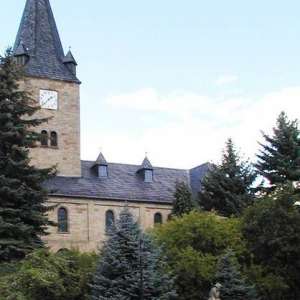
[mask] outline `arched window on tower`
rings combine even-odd
[[[114,212],[112,210],[108,210],[106,213],[105,219],[106,231],[107,232],[111,231],[113,228],[115,223],[115,219]]]
[[[67,233],[68,231],[68,213],[66,208],[62,207],[58,209],[58,232],[63,233]]]
[[[154,216],[154,223],[155,225],[159,225],[163,223],[162,218],[162,214],[160,213],[156,213]]]
[[[42,130],[44,131],[41,131],[40,140],[41,146],[46,147],[48,147],[48,132],[46,130]]]
[[[58,147],[58,140],[57,133],[54,131],[52,131],[50,135],[50,143],[51,147]]]

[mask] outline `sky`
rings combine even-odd
[[[181,168],[191,168],[208,161],[219,162],[226,138],[231,136],[245,158],[255,159],[261,139],[261,130],[270,133],[280,111],[285,110],[291,118],[298,118],[300,114],[300,1],[253,0],[249,1],[231,0],[153,0],[149,1],[133,0],[89,0],[84,1],[50,0],[65,51],[70,47],[78,63],[78,76],[81,81],[81,159],[95,160],[99,152],[103,152],[108,161],[113,162],[140,164],[146,153],[154,166]],[[0,21],[0,51],[13,44],[26,0],[9,0],[3,5]]]

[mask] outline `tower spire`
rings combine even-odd
[[[19,29],[14,46],[14,52],[16,53],[22,43],[26,50],[29,57],[25,67],[25,71],[28,76],[47,78],[57,80],[62,80],[80,83],[76,76],[64,63],[64,58],[65,56],[53,13],[50,4],[49,0],[26,0],[26,3]]]

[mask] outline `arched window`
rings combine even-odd
[[[48,145],[48,132],[46,130],[42,130],[44,131],[41,131],[40,139],[41,145],[42,146],[47,147]]]
[[[106,225],[106,232],[108,232],[113,228],[115,221],[114,212],[112,210],[108,210],[106,213],[105,219]]]
[[[160,213],[156,213],[154,216],[154,224],[156,225],[164,223],[162,221],[162,214]]]
[[[50,135],[50,143],[51,147],[57,147],[58,145],[58,140],[57,133],[54,131],[52,131]]]
[[[68,213],[66,208],[61,207],[61,208],[58,209],[58,232],[63,233],[67,233],[68,231]]]

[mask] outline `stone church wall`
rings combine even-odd
[[[68,213],[68,233],[59,233],[57,227],[53,227],[49,228],[50,235],[43,238],[52,251],[56,252],[62,249],[76,249],[85,252],[97,251],[107,237],[105,227],[105,215],[108,210],[112,210],[117,219],[119,213],[124,206],[124,201],[93,200],[89,199],[83,199],[56,197],[51,197],[48,204],[55,207],[48,213],[50,220],[57,222],[57,214],[60,207],[66,208]],[[142,228],[146,230],[154,226],[154,215],[160,212],[163,218],[163,223],[167,221],[168,217],[171,212],[171,206],[154,204],[138,203],[129,203],[128,206],[133,214],[140,223]]]
[[[39,94],[41,89],[50,90],[58,92],[58,110],[53,110],[41,109],[35,116],[39,118],[44,118],[53,117],[48,122],[43,124],[35,129],[39,133],[43,130],[47,130],[49,136],[51,131],[55,131],[58,136],[58,147],[37,147],[31,150],[32,163],[41,168],[56,165],[58,166],[58,175],[71,176],[81,176],[80,147],[80,106],[79,85],[75,83],[35,78],[26,78],[24,83],[21,84],[21,88],[31,93],[32,98],[39,104]]]

